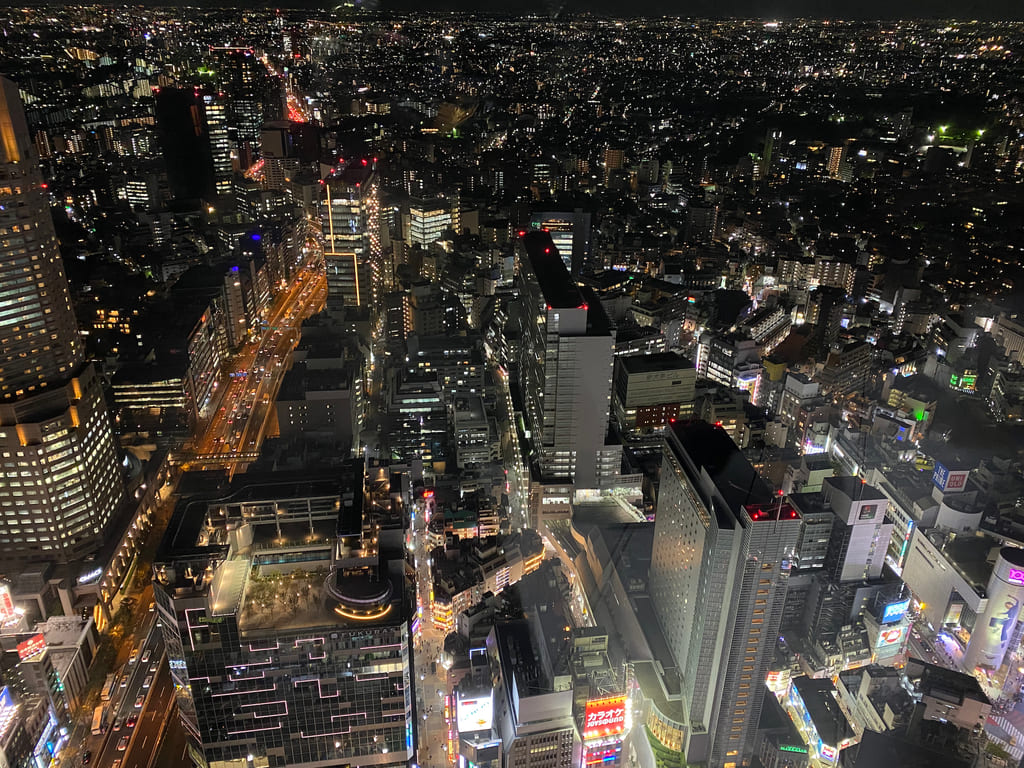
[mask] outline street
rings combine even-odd
[[[414,688],[417,694],[418,763],[425,768],[446,768],[453,753],[445,751],[449,740],[449,727],[445,720],[445,698],[451,694],[447,682],[447,671],[442,662],[444,635],[434,627],[430,607],[431,575],[427,525],[428,509],[434,505],[426,500],[415,501],[413,525],[413,550],[416,564],[417,600],[420,610],[419,631],[414,639]]]
[[[506,469],[512,529],[516,530],[527,526],[529,522],[528,506],[529,502],[529,477],[522,457],[515,411],[506,370],[498,365],[496,378],[498,389],[496,400],[499,410],[499,424],[506,426],[506,434],[502,436],[503,461]]]
[[[278,296],[268,315],[268,319],[257,340],[246,345],[234,359],[231,370],[225,374],[227,384],[221,388],[219,404],[201,437],[196,439],[192,458],[183,466],[187,469],[204,469],[228,463],[239,469],[257,456],[274,408],[274,401],[288,366],[288,355],[298,342],[302,322],[322,308],[326,295],[326,277],[322,272],[307,266],[301,269],[290,287]]]
[[[107,710],[105,733],[94,736],[85,724],[92,711],[80,713],[71,741],[61,753],[61,765],[79,765],[85,752],[92,752],[92,761],[101,766],[113,766],[118,758],[125,768],[129,767],[129,759],[140,768],[146,768],[149,759],[141,760],[140,756],[150,755],[155,747],[155,735],[162,726],[173,698],[169,675],[164,658],[163,636],[156,624],[156,613],[150,612],[134,633],[124,641],[126,646],[137,650],[134,659],[114,668],[115,684],[110,700],[102,703]],[[128,737],[129,743],[125,750],[118,749],[123,737]],[[137,718],[137,723],[129,724],[131,717]],[[148,744],[149,752],[144,751]]]

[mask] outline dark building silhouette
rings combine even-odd
[[[189,89],[163,88],[156,94],[155,107],[159,136],[166,165],[169,185],[173,197],[176,201],[195,200],[212,197],[215,193],[214,167],[208,127],[199,93]]]

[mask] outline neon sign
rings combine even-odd
[[[0,739],[4,738],[16,720],[18,713],[19,707],[14,701],[8,687],[4,686],[0,691]]]
[[[44,634],[40,633],[35,635],[27,640],[17,644],[17,651],[19,656],[19,660],[23,661],[39,654],[46,650],[46,643]]]
[[[620,734],[625,730],[626,709],[625,705],[626,697],[622,695],[593,700],[589,700],[586,704],[583,731],[583,739],[591,739]]]
[[[890,629],[883,629],[879,634],[877,647],[883,647],[895,645],[899,643],[903,636],[905,627],[901,626]]]
[[[1007,576],[1007,581],[1012,584],[1020,586],[1024,584],[1024,569],[1010,569]]]
[[[485,697],[468,699],[459,698],[456,707],[456,724],[460,733],[467,733],[476,731],[487,730],[491,728],[493,711],[492,699],[490,695]]]
[[[80,585],[89,584],[99,579],[102,574],[102,568],[96,568],[80,576],[76,582]]]
[[[806,754],[808,751],[806,747],[797,746],[789,745],[780,745],[780,751],[797,753]]]
[[[888,623],[899,621],[906,613],[910,604],[910,600],[908,599],[903,601],[889,604],[884,607],[882,618],[882,623]],[[1024,573],[1021,577],[1024,578]]]
[[[5,622],[9,620],[15,616],[15,607],[11,596],[9,587],[5,584],[0,584],[0,621]]]

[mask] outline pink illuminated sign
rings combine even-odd
[[[1024,569],[1013,568],[1008,571],[1007,581],[1012,584],[1017,585],[1024,585]]]

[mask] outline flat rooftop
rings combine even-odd
[[[632,355],[618,358],[624,370],[628,373],[644,373],[688,369],[694,369],[694,363],[685,356],[670,352],[647,355]]]
[[[841,709],[834,695],[836,689],[830,679],[814,679],[801,676],[796,678],[793,682],[820,737],[826,745],[835,747],[847,737],[855,734]]]
[[[536,230],[532,230],[522,237],[522,242],[547,304],[553,308],[581,308],[585,303],[583,295],[578,287],[573,281],[549,233]]]
[[[837,489],[850,498],[859,501],[871,500],[876,501],[887,501],[887,498],[883,492],[875,487],[863,482],[860,478],[851,476],[835,476],[824,479],[823,484],[823,490],[826,485]]]
[[[723,527],[732,527],[734,520],[739,518],[740,508],[746,505],[771,503],[773,496],[770,489],[726,432],[722,429],[703,421],[690,421],[671,424],[670,429],[676,440],[668,440],[670,448],[677,452],[679,447],[686,456],[679,456],[681,465],[689,471],[696,469],[698,475],[703,474],[709,478],[726,504],[728,517],[721,517],[726,510],[718,509],[720,502],[710,501]],[[699,477],[690,477],[693,484],[703,496],[705,484]]]
[[[916,659],[909,659],[903,672],[921,694],[935,696],[939,698],[952,699],[959,702],[969,699],[988,704],[992,704],[975,677]]]
[[[687,725],[684,721],[685,717],[678,687],[673,692],[672,699],[667,695],[666,689],[669,684],[659,672],[654,661],[637,661],[632,664],[634,676],[639,684],[644,696],[649,697],[661,714],[682,726]],[[677,676],[675,682],[679,683]]]

